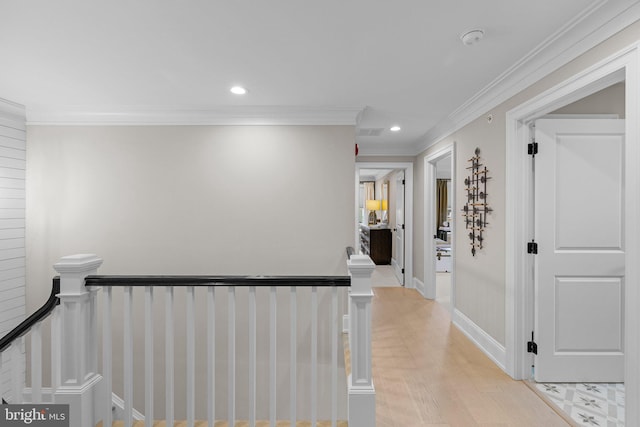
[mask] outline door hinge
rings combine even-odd
[[[528,144],[528,154],[534,156],[537,154],[538,154],[538,143],[534,141],[534,142]]]
[[[403,267],[401,270],[402,275],[403,274],[405,273],[405,269]]]
[[[538,245],[533,239],[532,241],[527,243],[527,253],[530,254],[538,254]]]
[[[532,330],[532,340],[528,342],[527,343],[527,351],[528,353],[532,353],[537,355],[538,353],[537,345],[535,341],[534,340],[534,333]]]
[[[403,223],[402,225],[402,230],[406,229],[405,228],[405,226]]]
[[[404,178],[402,181],[402,185],[405,185],[405,181]]]

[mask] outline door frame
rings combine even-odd
[[[533,329],[533,256],[527,254],[526,243],[532,239],[533,221],[532,161],[527,152],[527,145],[531,139],[530,125],[532,121],[561,107],[598,91],[618,82],[625,81],[625,236],[625,360],[626,418],[628,425],[640,425],[640,296],[640,265],[636,262],[640,257],[640,170],[637,166],[640,162],[640,112],[639,108],[640,72],[639,55],[640,43],[635,43],[507,112],[506,117],[506,289],[505,305],[506,327],[506,371],[515,379],[529,379],[532,356],[526,352],[526,344]]]
[[[451,184],[452,212],[457,212],[456,205],[456,162],[455,141],[445,143],[438,149],[424,158],[424,254],[424,292],[423,296],[428,299],[436,299],[436,264],[435,260],[436,254],[435,248],[433,242],[433,236],[437,234],[433,218],[435,212],[436,188],[436,163],[441,159],[449,155],[451,156],[452,167],[451,172]],[[455,238],[457,227],[456,221],[457,215],[453,214],[452,221],[451,254],[452,258],[451,281],[451,313],[453,313],[455,306]]]
[[[356,248],[359,247],[359,240],[358,213],[359,207],[358,198],[360,169],[404,169],[405,173],[405,220],[404,253],[405,268],[404,279],[404,286],[408,288],[415,288],[415,283],[413,276],[413,163],[409,162],[355,162],[355,197],[354,216],[356,225],[355,229],[354,244]]]

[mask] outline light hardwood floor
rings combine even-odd
[[[451,324],[448,311],[437,302],[426,300],[413,289],[397,288],[375,288],[372,310],[373,328],[373,372],[376,391],[376,427],[481,426],[548,427],[569,425],[560,417],[522,382],[513,380],[505,374],[457,329]]]

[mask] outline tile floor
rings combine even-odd
[[[399,287],[401,286],[394,273],[393,267],[390,265],[377,265],[372,275],[372,287]]]
[[[624,409],[625,405],[624,384],[584,384],[536,383],[535,388],[579,426],[618,427],[624,427]]]

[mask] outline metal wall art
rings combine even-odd
[[[466,168],[471,173],[464,181],[466,186],[467,200],[462,210],[470,242],[472,256],[475,256],[477,249],[482,249],[485,238],[483,234],[486,227],[489,223],[487,221],[487,215],[492,211],[487,202],[487,181],[490,179],[487,167],[480,163],[480,149],[476,147],[474,157],[468,160],[472,165]]]

